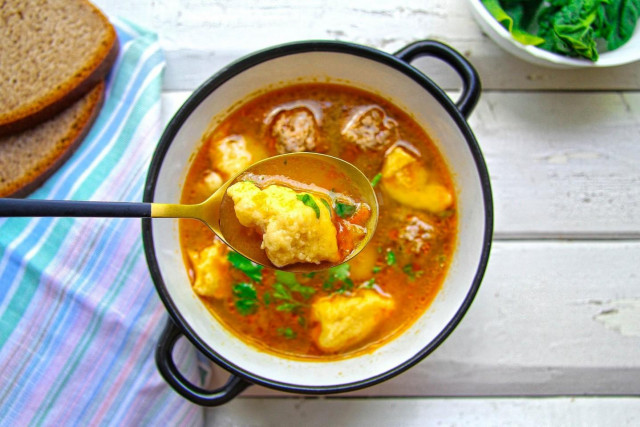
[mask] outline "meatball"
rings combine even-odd
[[[419,254],[420,252],[429,248],[429,242],[432,238],[433,234],[433,226],[416,216],[412,216],[403,227],[400,231],[399,236],[404,242],[412,253]]]
[[[394,143],[398,140],[399,136],[396,121],[386,116],[386,113],[380,108],[376,106],[370,106],[359,110],[354,114],[350,118],[342,130],[342,135],[349,141],[357,145],[362,149],[377,150]]]
[[[271,125],[271,135],[275,140],[275,147],[277,152],[281,154],[293,152],[312,151],[316,148],[318,137],[318,132],[315,118],[311,111],[305,107],[299,107],[279,112],[275,117]]]

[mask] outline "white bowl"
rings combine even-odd
[[[523,45],[514,39],[509,32],[493,17],[479,0],[468,0],[474,18],[485,33],[505,50],[521,59],[537,65],[555,68],[596,68],[617,66],[640,60],[640,24],[636,25],[634,33],[629,41],[617,49],[600,53],[598,60],[594,62],[586,59],[573,58],[551,52],[532,46]]]

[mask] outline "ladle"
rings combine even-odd
[[[298,263],[278,268],[285,271],[307,272],[325,269],[348,261],[364,248],[374,233],[378,218],[378,205],[375,193],[370,182],[360,170],[351,164],[341,159],[323,154],[305,152],[285,154],[271,157],[255,163],[225,183],[206,200],[198,204],[177,204],[121,202],[74,201],[0,198],[0,217],[100,217],[175,218],[191,218],[201,220],[221,239],[228,245],[252,261],[270,268],[275,268],[266,257],[260,248],[249,248],[238,241],[236,235],[225,235],[225,226],[221,227],[221,206],[224,202],[233,203],[226,194],[228,187],[237,182],[248,173],[263,174],[267,171],[279,175],[290,177],[289,172],[305,175],[304,168],[308,168],[309,161],[313,161],[314,169],[313,173],[308,173],[309,180],[304,182],[305,176],[291,177],[311,186],[314,182],[310,177],[317,174],[319,170],[341,176],[348,186],[347,191],[353,197],[361,200],[369,205],[371,213],[366,225],[367,233],[346,258],[335,264],[324,262],[320,264],[308,263]],[[233,215],[232,211],[222,209],[225,214]]]

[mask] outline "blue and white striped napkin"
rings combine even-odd
[[[151,281],[143,253],[140,219],[9,218],[0,220],[0,422],[4,425],[193,425],[202,423],[203,411],[174,392],[159,375],[154,360],[154,350],[167,315]],[[122,201],[140,201],[149,162],[161,133],[161,93],[164,58],[155,35],[128,23],[114,22],[122,49],[108,80],[105,103],[89,134],[68,162],[30,197],[39,199]],[[181,370],[190,378],[197,377],[198,363],[195,352],[188,347],[177,351]]]

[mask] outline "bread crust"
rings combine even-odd
[[[58,88],[50,90],[43,96],[31,103],[25,104],[5,114],[0,114],[0,137],[25,130],[49,119],[70,106],[103,80],[111,69],[119,53],[119,43],[115,29],[101,11],[87,0],[78,0],[87,4],[100,19],[106,31],[106,36],[100,41],[101,47],[92,62],[85,64],[80,70],[76,70],[68,79],[60,84]]]
[[[24,171],[10,182],[0,182],[0,197],[23,197],[29,194],[39,187],[73,154],[85,137],[98,115],[104,100],[105,82],[101,81],[85,95],[86,104],[78,114],[78,116],[59,137],[55,149],[50,152],[40,152],[30,154],[42,157],[32,169]],[[32,129],[0,139],[0,146],[6,143],[10,144],[21,137],[27,137],[35,132],[46,132],[44,128],[47,123],[59,120],[62,115],[70,113],[66,110],[58,115]],[[79,103],[85,101],[79,99]]]

